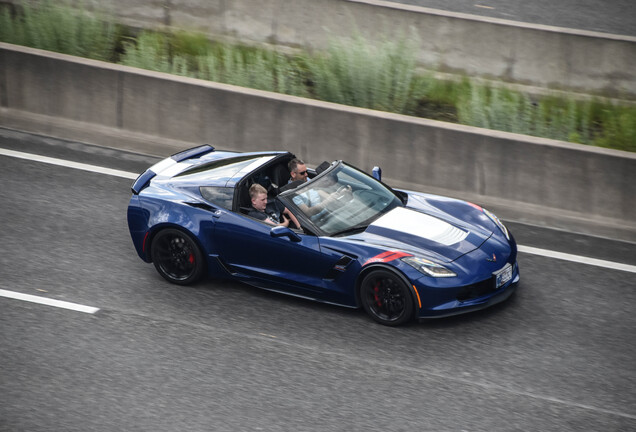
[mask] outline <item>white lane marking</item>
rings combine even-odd
[[[0,155],[2,155],[57,165],[115,176],[131,179],[136,179],[138,174],[93,165],[85,164],[33,154],[14,151],[0,148]],[[574,262],[589,265],[636,273],[636,266],[597,259],[564,253],[543,249],[520,245],[517,246],[519,252],[532,254]]]
[[[19,300],[67,309],[84,313],[93,314],[100,310],[99,308],[63,301],[21,293],[0,289],[0,297],[4,297]]]
[[[526,253],[568,261],[589,265],[629,272],[636,273],[636,266],[632,265],[603,260],[570,254],[532,247],[520,245],[518,245],[518,252]]]
[[[0,155],[35,161],[60,166],[109,175],[119,177],[131,179],[136,179],[138,174],[103,167],[99,166],[81,163],[60,159],[43,156],[4,149],[0,149]]]

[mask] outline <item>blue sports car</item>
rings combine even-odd
[[[323,302],[355,308],[361,307],[377,322],[387,325],[399,325],[416,318],[442,317],[481,309],[505,300],[514,292],[519,280],[516,243],[511,234],[494,214],[474,204],[436,195],[393,189],[382,183],[377,169],[371,176],[342,161],[321,164],[321,170],[310,170],[309,182],[290,182],[288,164],[295,156],[287,151],[243,153],[217,150],[206,145],[181,152],[154,165],[138,177],[133,185],[127,216],[131,236],[139,257],[146,262],[152,262],[162,277],[175,284],[192,284],[205,276],[234,279],[261,288]],[[257,183],[274,209],[286,209],[296,217],[300,227],[275,225],[254,217],[249,188]]]

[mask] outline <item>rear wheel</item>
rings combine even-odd
[[[191,284],[200,279],[203,274],[205,266],[202,253],[197,245],[189,235],[182,231],[170,228],[161,231],[153,238],[151,249],[151,256],[156,269],[164,278],[170,282],[181,285],[186,285]]]
[[[361,286],[361,299],[362,305],[366,312],[376,321],[384,325],[393,326],[400,325],[412,319],[414,314],[414,302],[410,291],[403,279],[393,272],[386,270],[375,270],[364,277]]]

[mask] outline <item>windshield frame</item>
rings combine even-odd
[[[281,193],[278,197],[296,216],[300,220],[302,225],[306,226],[317,235],[335,237],[360,230],[364,230],[371,223],[397,206],[405,206],[402,197],[388,186],[356,167],[340,160],[332,163],[331,166],[310,180],[293,189]],[[303,195],[307,196],[310,192],[315,193],[322,191],[328,194],[333,194],[340,186],[351,185],[351,200],[346,202],[342,206],[331,211],[325,210],[323,215],[309,215],[301,209],[302,204],[298,204],[299,199],[293,199]],[[361,194],[366,192],[376,194],[379,199],[385,199],[380,203],[365,203],[360,199]],[[324,218],[330,219],[337,215],[335,222],[325,223]],[[347,176],[356,182],[347,183],[343,179]],[[332,183],[334,177],[338,179],[338,183]],[[377,205],[382,208],[374,209]],[[341,174],[343,178],[337,177]]]

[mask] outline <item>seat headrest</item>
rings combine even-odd
[[[285,191],[293,189],[301,185],[306,182],[300,180],[295,180],[279,188],[279,193],[281,193]]]
[[[331,165],[329,162],[325,161],[318,165],[318,166],[315,170],[318,175],[320,174],[331,166]]]

